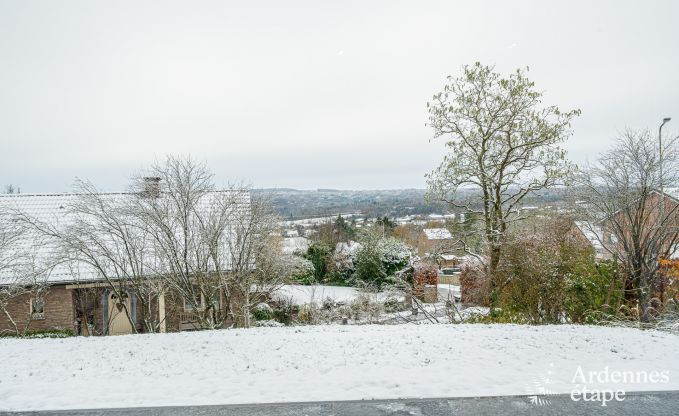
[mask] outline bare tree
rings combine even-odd
[[[250,327],[250,312],[260,302],[266,299],[285,282],[289,280],[296,266],[293,255],[283,253],[280,237],[280,219],[274,212],[269,201],[265,198],[259,198],[251,201],[249,210],[235,210],[229,220],[230,233],[226,241],[228,249],[226,250],[228,271],[221,274],[223,287],[229,300],[229,313],[237,326]]]
[[[21,189],[19,187],[12,184],[9,184],[5,186],[3,190],[3,193],[8,194],[17,194],[21,193]]]
[[[588,220],[584,223],[605,249],[621,262],[626,278],[625,282],[626,296],[629,301],[639,301],[642,319],[647,319],[648,302],[656,290],[659,279],[658,260],[669,257],[677,248],[679,241],[679,202],[676,198],[660,194],[661,183],[666,189],[679,181],[679,143],[677,139],[663,141],[664,174],[661,182],[659,150],[656,139],[646,130],[639,131],[627,130],[621,134],[613,148],[601,155],[595,164],[584,168],[578,176],[577,182],[579,189],[577,197],[580,216]]]
[[[43,237],[51,240],[56,248],[52,254],[52,261],[71,268],[73,277],[86,289],[88,284],[97,280],[103,280],[107,289],[112,293],[112,299],[116,301],[120,310],[132,324],[132,331],[137,332],[133,317],[139,310],[144,332],[158,332],[160,324],[155,310],[158,296],[164,286],[161,280],[149,278],[156,274],[156,264],[150,245],[151,240],[135,213],[134,195],[101,193],[93,184],[86,181],[77,181],[73,198],[65,208],[66,213],[62,222],[47,223],[31,217],[24,213],[17,213],[24,223],[40,233]],[[134,295],[136,302],[129,302],[130,295]],[[135,303],[139,306],[133,309]]]
[[[47,293],[49,288],[47,282],[50,268],[45,265],[41,265],[36,259],[36,253],[42,246],[40,240],[27,238],[30,230],[26,228],[8,211],[0,212],[0,311],[13,329],[14,334],[19,336],[27,332],[35,315],[42,313],[41,309],[37,311],[31,303],[39,304]],[[21,312],[17,312],[16,306],[23,301]],[[27,241],[33,242],[27,245]]]
[[[199,328],[216,328],[223,324],[225,316],[221,307],[221,289],[219,276],[221,264],[216,260],[221,255],[220,244],[227,230],[228,209],[233,206],[227,201],[235,198],[230,192],[215,192],[212,174],[204,164],[199,164],[188,158],[168,157],[164,162],[154,165],[149,171],[137,178],[138,188],[143,190],[135,200],[135,212],[150,240],[158,265],[157,273],[167,284],[170,291],[179,296],[184,303],[185,319]]]
[[[20,223],[34,231],[57,248],[52,254],[53,261],[73,270],[74,277],[86,274],[81,280],[83,289],[92,288],[88,282],[103,280],[117,306],[132,323],[136,314],[140,314],[144,332],[157,332],[162,326],[159,301],[167,293],[183,302],[183,319],[197,328],[219,328],[229,318],[238,326],[249,326],[250,310],[289,276],[294,264],[281,251],[279,238],[279,220],[265,199],[251,200],[247,189],[232,186],[223,190],[215,188],[212,174],[205,165],[187,158],[169,157],[162,163],[156,164],[147,172],[134,178],[131,192],[123,194],[100,193],[93,184],[83,181],[76,182],[76,192],[66,209],[63,222],[46,223],[21,212],[16,213]],[[127,301],[133,294],[136,304]]]
[[[154,196],[138,198],[136,211],[152,240],[159,267],[158,273],[175,293],[184,299],[188,308],[192,310],[199,327],[214,328],[222,326],[228,317],[238,326],[249,326],[250,309],[256,304],[251,297],[253,293],[258,294],[256,300],[263,297],[285,278],[287,264],[273,235],[280,234],[278,219],[264,199],[251,201],[249,192],[242,187],[232,186],[222,190],[216,188],[212,174],[204,164],[197,163],[189,158],[168,157],[164,163],[153,166],[149,173],[155,178],[158,186]]]
[[[560,145],[570,134],[570,121],[581,112],[574,110],[564,113],[554,106],[542,107],[542,93],[534,88],[533,84],[520,69],[505,79],[491,68],[477,63],[472,66],[465,66],[463,76],[456,78],[450,77],[442,92],[436,94],[428,104],[429,124],[434,128],[434,137],[448,137],[446,144],[448,152],[440,166],[428,175],[429,197],[469,211],[480,213],[487,250],[487,271],[491,277],[498,265],[508,225],[511,221],[522,218],[516,214],[521,202],[529,194],[561,183],[571,170]],[[478,190],[477,196],[467,201],[461,200],[459,191],[470,188]]]

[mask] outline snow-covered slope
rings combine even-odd
[[[589,371],[669,371],[667,383],[617,383],[614,387],[628,391],[679,389],[679,360],[674,358],[679,350],[679,337],[659,332],[644,332],[632,329],[579,326],[448,325],[399,325],[395,326],[335,326],[264,328],[154,335],[134,335],[113,337],[27,340],[0,339],[0,410],[50,409],[331,400],[383,398],[534,394],[536,389],[569,394],[574,387],[573,378],[580,365],[585,374]]]

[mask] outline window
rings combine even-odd
[[[194,305],[198,306],[197,310],[202,310],[206,308],[206,297],[198,287],[196,287],[193,292],[193,296],[195,296],[193,303],[187,298],[184,299],[184,308],[186,311],[190,311],[194,310]],[[214,292],[209,305],[217,309],[220,307],[220,291]]]
[[[194,296],[194,300],[192,301],[188,298],[184,298],[184,309],[188,311],[194,310],[194,305],[196,305],[198,310],[202,310],[204,307],[203,297],[201,291],[196,287],[193,291],[192,295]]]
[[[44,314],[44,298],[31,298],[30,308],[31,318],[34,319],[45,319]]]

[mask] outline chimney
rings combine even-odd
[[[143,177],[143,185],[142,196],[150,198],[156,198],[160,196],[160,185],[161,177]]]

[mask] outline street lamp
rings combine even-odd
[[[660,226],[662,230],[664,223],[664,183],[663,172],[663,158],[662,135],[662,129],[665,124],[672,120],[670,117],[664,117],[662,123],[659,128],[659,134],[658,138],[659,142],[659,159],[660,193]],[[661,232],[660,250],[662,255],[664,243],[664,237]]]
[[[663,191],[663,158],[662,135],[662,129],[664,125],[670,121],[671,121],[671,117],[664,117],[662,123],[659,128],[659,152],[660,174],[660,182],[661,194]]]

